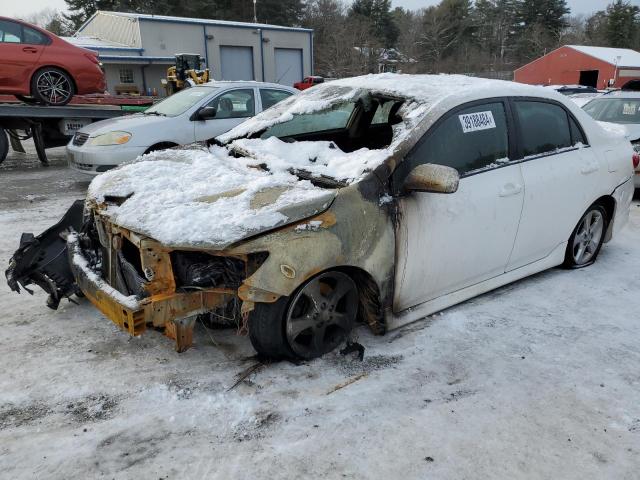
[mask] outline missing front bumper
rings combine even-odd
[[[148,325],[165,329],[165,334],[176,341],[176,350],[180,352],[190,348],[192,341],[193,317],[198,314],[213,310],[224,305],[236,292],[229,289],[221,289],[183,293],[173,292],[166,292],[139,299],[134,296],[125,296],[106,283],[97,272],[93,271],[83,253],[77,235],[69,235],[68,240],[69,265],[79,288],[90,302],[114,323],[130,334],[136,336],[142,334]]]

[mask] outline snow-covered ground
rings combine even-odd
[[[640,274],[640,206],[635,200],[630,224],[615,241],[606,246],[595,266],[574,271],[555,269],[490,293],[381,337],[374,337],[363,327],[356,332],[366,349],[363,361],[337,353],[300,365],[280,363],[262,367],[233,389],[239,374],[256,363],[248,339],[227,330],[196,329],[195,346],[185,354],[174,353],[172,342],[153,330],[138,338],[130,338],[88,304],[62,303],[58,311],[47,310],[41,290],[32,296],[10,292],[2,275],[0,279],[0,356],[0,478],[80,478],[227,479],[231,478],[478,479],[637,479],[640,465]],[[58,219],[75,198],[82,197],[88,182],[65,168],[61,150],[52,155],[52,167],[41,169],[31,156],[12,155],[0,168],[0,258],[5,266],[23,231],[39,232]]]

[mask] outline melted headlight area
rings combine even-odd
[[[247,275],[247,260],[232,257],[216,256],[199,252],[173,251],[170,256],[177,290],[183,290],[222,287],[238,289]]]
[[[98,214],[92,214],[78,236],[78,251],[89,272],[83,274],[77,266],[74,270],[77,282],[89,300],[115,323],[133,335],[140,335],[148,325],[164,329],[165,334],[176,341],[176,350],[185,351],[191,344],[195,319],[200,314],[204,321],[240,326],[241,318],[239,305],[238,290],[244,281],[256,271],[268,256],[266,252],[244,255],[228,256],[198,251],[171,250],[152,239],[112,224]],[[93,281],[87,281],[87,277],[94,277]]]

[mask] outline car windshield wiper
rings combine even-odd
[[[347,182],[339,180],[329,176],[320,174],[320,175],[311,173],[311,172],[304,170],[293,169],[289,169],[289,172],[299,178],[304,180],[308,180],[316,186],[334,188],[339,188],[347,186],[349,184]]]
[[[153,111],[149,112],[150,111],[144,111],[146,112],[141,112],[145,115],[149,115],[164,116],[166,117],[167,115],[163,113],[157,111]]]

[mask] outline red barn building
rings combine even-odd
[[[541,85],[582,85],[595,87],[601,89],[611,86],[619,88],[634,86],[633,82],[640,87],[640,52],[629,49],[567,45],[559,48],[521,67],[514,72],[514,80],[521,83]]]

